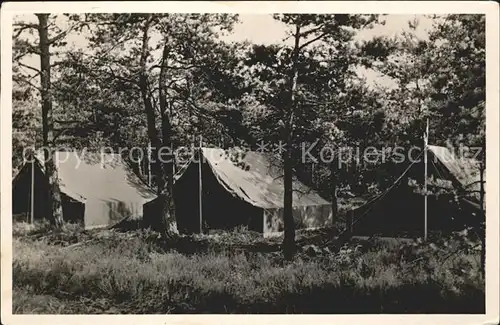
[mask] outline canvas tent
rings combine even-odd
[[[429,231],[437,231],[444,232],[463,229],[465,225],[478,225],[484,218],[479,200],[480,178],[478,161],[460,156],[460,154],[445,147],[428,145],[428,165],[427,226]],[[424,180],[424,162],[421,155],[415,161],[409,164],[405,170],[389,188],[360,207],[348,212],[348,232],[355,235],[372,235],[376,234],[392,236],[408,235],[414,237],[422,236],[425,228],[424,215],[425,211],[424,196],[421,186]]]
[[[204,232],[210,229],[229,229],[240,226],[245,226],[251,230],[267,234],[283,231],[283,198],[284,190],[281,169],[274,166],[270,159],[263,154],[251,151],[245,153],[243,157],[235,160],[232,153],[227,153],[224,149],[202,148],[200,152],[187,163],[176,176],[175,187],[175,199],[178,227],[181,232],[195,233],[200,231],[200,223]],[[295,221],[297,227],[310,228],[321,227],[333,224],[331,204],[302,183],[295,179],[293,183],[293,213]],[[201,202],[201,214],[202,220],[200,220],[200,200]]]
[[[143,214],[143,206],[157,197],[153,191],[138,177],[118,154],[57,151],[55,163],[58,173],[62,199],[63,214],[65,221],[80,223],[86,228],[109,227],[125,220],[142,220]],[[39,154],[33,161],[25,163],[13,180],[13,215],[29,215],[31,208],[31,196],[33,192],[33,207],[35,219],[47,218],[46,214],[48,210],[46,205],[48,192],[48,180],[44,173],[44,161],[43,156]],[[32,187],[32,175],[34,175],[33,191]]]

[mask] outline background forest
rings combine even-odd
[[[102,14],[56,15],[39,14],[20,18],[15,22],[13,56],[13,164],[15,173],[22,162],[24,147],[43,146],[98,150],[106,147],[118,153],[124,148],[143,148],[143,151],[126,151],[124,156],[142,177],[170,202],[175,167],[170,163],[160,163],[158,147],[175,148],[197,145],[201,137],[204,146],[235,147],[260,150],[263,143],[284,169],[285,225],[291,224],[291,184],[293,173],[332,202],[336,209],[338,196],[368,196],[387,188],[406,166],[387,159],[350,159],[347,163],[339,164],[343,148],[348,147],[363,152],[368,148],[376,148],[375,158],[391,157],[391,148],[422,147],[426,121],[430,120],[429,141],[433,145],[485,148],[485,17],[480,15],[416,16],[407,22],[407,27],[389,36],[356,37],[361,33],[384,24],[391,16],[369,15],[296,15],[276,14],[271,17],[283,28],[284,39],[268,45],[230,38],[241,18],[237,15],[219,14]],[[47,168],[52,183],[53,213],[57,222],[61,213],[57,198],[57,171],[49,164]],[[319,157],[321,148],[329,147],[329,159],[303,162],[303,148],[308,146],[314,157]],[[163,220],[176,214],[168,209],[174,204],[165,204]],[[424,20],[429,27],[425,33],[418,32],[419,20]],[[369,79],[361,71],[369,71],[378,77]],[[152,151],[150,163],[145,154],[150,146]],[[294,229],[285,227],[285,233],[292,234]]]
[[[269,45],[230,41],[224,35],[231,33],[240,18],[236,15],[191,15],[86,14],[82,15],[50,15],[47,19],[50,59],[50,95],[53,113],[53,144],[77,149],[110,147],[117,151],[121,148],[160,146],[164,143],[175,147],[197,145],[201,135],[205,145],[227,148],[237,146],[256,149],[263,140],[272,148],[279,143],[286,128],[293,128],[293,151],[300,151],[300,143],[321,142],[315,147],[330,146],[335,150],[343,146],[360,148],[422,145],[425,117],[430,116],[430,144],[478,147],[484,146],[485,100],[485,18],[481,15],[456,15],[416,18],[407,22],[409,27],[391,37],[377,36],[361,41],[354,39],[358,32],[383,23],[386,16],[338,15],[277,15],[273,18],[287,26],[288,40]],[[38,17],[22,16],[15,24],[13,70],[13,158],[14,174],[22,161],[22,148],[43,145],[39,54]],[[305,182],[314,183],[325,197],[330,197],[332,174],[340,186],[357,195],[365,194],[370,189],[384,188],[386,181],[400,174],[391,166],[369,166],[362,162],[334,168],[320,162],[315,165],[294,160],[293,167]],[[287,106],[290,70],[297,71],[293,107]],[[433,25],[424,38],[417,35],[418,19],[432,19]],[[358,72],[364,68],[376,72],[385,83],[375,83]],[[136,171],[147,179],[148,165],[145,158],[144,163],[136,166]],[[298,27],[300,45],[297,49],[291,44]],[[295,116],[290,127],[285,120],[292,110]]]

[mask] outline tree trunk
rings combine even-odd
[[[142,32],[142,43],[140,63],[139,86],[145,109],[147,124],[147,132],[151,145],[151,167],[157,187],[157,194],[160,198],[160,202],[164,205],[164,200],[162,200],[164,185],[164,177],[160,159],[160,151],[162,144],[156,126],[156,118],[155,109],[152,103],[149,91],[147,68],[147,60],[149,53],[148,45],[149,39],[149,31],[152,21],[150,15],[146,20]],[[162,222],[166,219],[164,215],[166,209],[162,208],[160,212],[162,214],[161,218]],[[165,229],[164,225],[161,227]]]
[[[283,211],[284,227],[284,235],[283,248],[284,258],[287,260],[292,260],[296,250],[295,243],[295,228],[293,214],[293,180],[292,149],[293,129],[295,110],[295,94],[297,86],[298,74],[298,65],[300,34],[300,26],[296,23],[296,30],[294,36],[295,40],[293,52],[293,61],[291,74],[290,93],[288,116],[285,121],[285,132],[286,148],[283,156],[284,172],[284,207]]]
[[[283,211],[284,225],[284,235],[283,248],[284,258],[287,260],[291,260],[295,253],[295,228],[293,214],[293,172],[291,154],[291,148],[287,148],[284,154],[284,207]]]
[[[332,210],[332,220],[335,221],[338,215],[338,210],[337,189],[337,175],[335,166],[335,162],[332,162],[330,166],[331,179],[330,180],[330,186],[331,190],[330,195]]]
[[[151,167],[151,148],[150,143],[148,140],[147,155],[145,165],[146,173],[149,187],[150,186],[152,186]]]
[[[159,97],[161,117],[162,137],[162,143],[165,150],[168,150],[168,156],[165,163],[162,162],[163,169],[163,175],[166,175],[166,185],[163,181],[165,188],[163,189],[165,204],[163,208],[165,210],[163,213],[165,227],[165,231],[170,234],[178,234],[175,212],[174,193],[174,185],[173,170],[175,157],[173,154],[173,148],[171,140],[172,128],[170,120],[170,113],[167,106],[167,101],[165,88],[167,68],[166,62],[168,54],[168,40],[166,38],[162,56],[162,62],[159,79]]]
[[[350,167],[351,169],[351,189],[352,193],[356,195],[357,196],[361,194],[360,187],[358,181],[359,181],[358,168],[358,154],[356,151],[356,156],[351,161]],[[359,152],[363,152],[364,149],[362,145]]]
[[[164,179],[163,175],[160,161],[159,157],[159,151],[161,148],[161,141],[158,135],[156,127],[156,116],[155,111],[148,94],[147,79],[145,75],[140,77],[141,80],[140,85],[141,95],[145,106],[145,110],[147,123],[147,129],[148,137],[151,143],[151,171],[154,176],[157,187],[157,194],[160,195],[162,190],[164,187],[163,181]]]
[[[482,158],[480,164],[480,202],[481,214],[482,214],[481,218],[485,218],[484,199],[484,182],[485,160],[486,157],[485,152],[485,147],[483,144],[482,153]],[[480,232],[481,240],[481,272],[484,279],[485,276],[485,262],[486,244],[485,240],[486,226],[486,218],[483,222],[482,220],[483,226]]]
[[[142,160],[138,160],[138,156],[137,154],[133,154],[131,158],[132,158],[133,161],[130,162],[133,172],[137,175],[142,179],[142,170],[141,166],[142,164]]]
[[[49,184],[49,191],[47,196],[48,202],[47,206],[48,208],[47,215],[56,227],[61,227],[63,223],[63,216],[60,190],[58,180],[58,173],[55,162],[56,158],[56,154],[54,148],[53,119],[50,76],[50,48],[48,32],[48,22],[49,14],[37,14],[39,22],[38,28],[40,41],[39,40],[40,58],[41,62],[40,69],[42,112],[42,120],[43,146],[49,150],[44,150],[45,154],[45,171]]]
[[[174,176],[173,172],[174,160],[174,156],[171,152],[173,147],[170,140],[171,128],[170,120],[168,114],[162,114],[162,125],[163,147],[169,149],[169,156],[163,164],[163,173],[166,177],[166,182],[163,183],[165,187],[163,192],[165,205],[164,203],[164,210],[163,215],[164,219],[165,229],[169,234],[178,234],[175,211],[174,190]]]

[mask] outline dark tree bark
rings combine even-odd
[[[178,233],[176,223],[175,214],[175,210],[173,202],[173,167],[173,161],[172,156],[168,153],[171,149],[170,141],[171,129],[170,121],[166,107],[166,100],[164,87],[166,74],[166,66],[162,64],[159,81],[161,122],[161,138],[156,127],[156,113],[150,94],[147,67],[149,32],[152,22],[152,18],[150,15],[147,19],[143,28],[140,64],[139,86],[142,98],[144,103],[147,123],[147,133],[152,146],[151,150],[152,162],[151,167],[156,180],[157,194],[160,198],[161,208],[162,231],[170,236]],[[163,62],[165,59],[167,48],[165,45],[163,56]],[[163,161],[168,162],[163,165]],[[167,150],[167,155],[164,154]]]
[[[285,122],[285,131],[286,147],[283,155],[284,173],[284,211],[283,215],[284,221],[284,235],[283,248],[284,258],[287,260],[292,260],[296,250],[295,243],[295,227],[293,215],[293,173],[292,150],[293,128],[296,107],[295,98],[295,94],[297,86],[298,74],[298,62],[300,46],[300,27],[297,23],[294,35],[293,63],[292,64],[290,88],[290,96],[288,114],[289,115]]]
[[[148,18],[142,30],[142,45],[140,63],[139,87],[145,110],[147,123],[147,131],[148,137],[151,143],[151,168],[156,180],[157,184],[163,179],[158,157],[158,151],[161,146],[161,144],[156,127],[156,117],[155,110],[150,97],[148,83],[147,64],[148,51],[149,31],[151,24],[151,18]],[[160,190],[164,187],[159,184],[158,189]]]
[[[295,227],[293,215],[293,186],[292,171],[293,173],[291,154],[290,149],[286,149],[284,155],[284,211],[283,215],[284,221],[284,233],[283,250],[285,260],[292,260],[295,253]]]
[[[163,173],[166,177],[166,182],[162,182],[164,185],[163,194],[164,192],[164,210],[163,214],[166,231],[170,233],[178,233],[176,221],[174,195],[174,179],[173,170],[175,158],[173,151],[173,147],[171,139],[172,131],[172,127],[170,119],[170,112],[167,101],[167,96],[165,87],[167,74],[167,59],[169,51],[168,46],[168,39],[165,39],[165,43],[162,56],[162,64],[160,69],[159,84],[159,97],[161,117],[162,139],[163,146],[168,153],[165,163],[162,163]]]
[[[485,146],[483,143],[482,150],[482,156],[480,162],[480,199],[481,217],[485,218],[484,197],[484,181],[485,161],[486,157],[485,150]],[[485,276],[485,262],[486,244],[485,239],[486,229],[486,218],[482,223],[482,229],[480,229],[481,249],[481,272],[484,279]]]
[[[49,150],[44,150],[45,171],[49,184],[49,192],[47,196],[48,202],[47,206],[48,208],[47,215],[52,221],[56,227],[61,227],[63,223],[63,216],[60,190],[58,180],[58,172],[55,163],[55,158],[53,124],[53,118],[50,74],[51,70],[50,57],[50,45],[48,33],[48,22],[49,14],[37,14],[39,22],[38,28],[39,36],[40,63],[40,72],[41,89],[40,89],[42,105],[42,120],[43,146]]]
[[[160,152],[162,144],[156,126],[156,113],[149,90],[149,83],[147,69],[147,59],[149,51],[148,46],[149,36],[149,32],[152,22],[152,16],[147,17],[144,25],[142,29],[142,44],[140,62],[139,87],[145,110],[147,125],[147,132],[151,145],[151,169],[154,176],[157,189],[157,194],[160,198],[160,202],[164,205],[164,200],[161,199],[164,187],[164,179],[161,161]],[[166,218],[164,208],[160,209],[162,223]],[[163,228],[166,229],[165,224],[163,224]]]
[[[332,217],[334,221],[335,221],[338,215],[338,210],[337,189],[337,172],[336,174],[337,169],[335,165],[335,160],[331,162],[330,169],[330,195],[332,210]]]

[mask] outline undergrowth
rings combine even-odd
[[[212,236],[182,236],[175,241],[162,238],[160,234],[146,230],[122,233],[115,231],[85,231],[72,228],[43,235],[33,230],[15,233],[13,244],[13,282],[14,288],[13,313],[151,313],[155,314],[176,313],[484,313],[484,282],[479,271],[479,254],[474,245],[466,245],[458,238],[436,241],[431,244],[416,241],[401,243],[376,239],[353,241],[336,250],[316,247],[314,254],[303,248],[292,262],[283,261],[279,248],[279,239],[268,240],[252,234],[229,233]],[[186,254],[181,247],[186,244],[203,246]],[[322,232],[309,236],[302,234],[299,238],[313,238]]]

